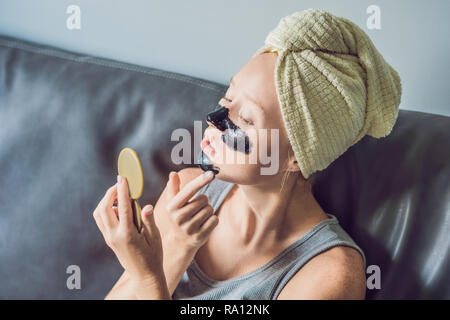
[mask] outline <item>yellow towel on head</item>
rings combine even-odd
[[[397,119],[401,95],[401,84],[399,75],[385,60],[362,29],[347,19],[335,16],[322,10],[308,9],[282,18],[276,28],[268,34],[262,47],[252,57],[267,51],[276,51],[278,55],[275,70],[275,82],[282,115],[290,142],[305,180],[316,171],[324,169],[367,134],[376,138],[385,137],[390,133]]]

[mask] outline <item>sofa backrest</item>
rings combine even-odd
[[[366,299],[450,299],[450,293],[450,153],[450,117],[411,111],[400,110],[398,119],[390,135],[381,139],[376,139],[366,136],[318,175],[314,192],[317,200],[324,209],[335,213],[343,227],[366,253],[367,267],[372,266],[367,274],[368,279],[374,272],[374,268],[379,267],[381,274],[381,289],[366,290]]]

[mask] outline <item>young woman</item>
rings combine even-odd
[[[341,227],[335,216],[324,211],[314,197],[311,188],[311,173],[324,168],[364,135],[380,136],[388,134],[395,120],[395,110],[398,106],[400,89],[395,81],[389,97],[394,103],[381,102],[393,109],[394,119],[387,123],[385,113],[383,118],[384,130],[380,135],[381,118],[372,112],[378,107],[372,102],[377,84],[366,87],[357,85],[372,82],[374,78],[372,70],[362,68],[370,58],[378,75],[385,75],[377,63],[382,62],[394,81],[397,76],[367,43],[374,55],[359,59],[350,51],[367,52],[360,46],[362,34],[344,19],[335,17],[323,11],[310,9],[284,18],[267,39],[265,44],[233,78],[225,95],[219,102],[225,127],[211,117],[202,142],[202,149],[217,173],[209,176],[200,169],[192,168],[170,173],[167,185],[154,208],[154,215],[150,214],[152,205],[143,208],[144,231],[140,234],[133,228],[127,203],[126,181],[110,188],[94,213],[97,223],[109,245],[115,252],[125,271],[106,298],[115,299],[153,298],[162,299],[365,299],[365,254]],[[251,154],[263,146],[260,130],[268,130],[266,146],[270,155],[274,144],[278,150],[279,169],[275,174],[263,175],[260,170],[266,166],[258,155],[256,164],[249,161]],[[223,162],[225,152],[242,153],[226,141],[236,129],[245,136],[250,147],[244,154],[245,163]],[[323,47],[321,32],[333,39],[339,36],[350,53],[339,53],[335,47]],[[276,143],[272,144],[270,132],[278,128],[279,135]],[[312,61],[328,58],[328,69],[320,70],[323,65]],[[294,43],[301,46],[301,41],[310,45],[310,49],[289,47]],[[367,105],[359,103],[367,97]],[[118,209],[111,207],[118,200]],[[302,30],[313,30],[305,35]],[[305,139],[305,132],[312,134]],[[120,219],[111,218],[115,213]],[[323,121],[329,125],[321,127]],[[336,110],[344,115],[336,115]]]

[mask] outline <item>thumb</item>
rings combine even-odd
[[[154,217],[154,209],[152,205],[146,205],[141,212],[142,221],[147,232],[151,239],[155,236],[155,232],[159,232],[155,222]]]
[[[171,171],[169,175],[168,186],[168,194],[169,192],[170,199],[174,197],[179,193],[180,189],[180,179],[178,173],[174,171]]]

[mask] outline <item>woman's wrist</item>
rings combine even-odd
[[[138,278],[136,277],[131,279],[136,295],[138,299],[147,300],[170,300],[171,296],[168,289],[166,280],[163,272],[149,274],[146,276],[141,276]]]
[[[193,248],[187,247],[186,246],[180,247],[179,242],[174,241],[168,238],[163,239],[164,256],[163,261],[163,266],[166,277],[167,284],[170,294],[174,292],[178,284],[189,265],[194,258],[197,251]]]
[[[162,241],[164,252],[167,250],[167,251],[171,251],[171,255],[176,255],[179,257],[185,257],[183,256],[189,257],[194,256],[198,249],[193,247],[186,244],[181,244],[180,246],[180,241],[169,234],[162,237]]]

